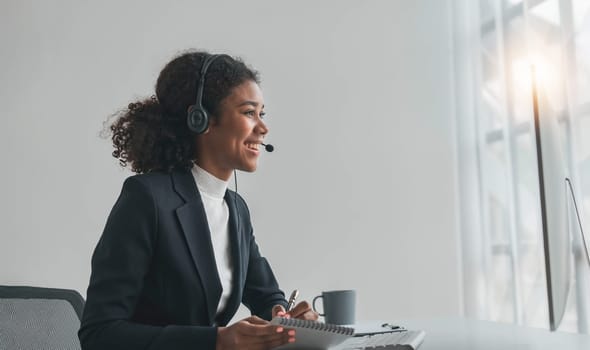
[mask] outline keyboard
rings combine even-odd
[[[360,337],[355,337],[347,339],[344,343],[335,348],[341,350],[372,349],[413,350],[417,349],[421,344],[425,337],[425,332],[418,330],[406,331],[372,335]]]

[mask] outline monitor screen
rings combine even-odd
[[[551,330],[557,330],[564,316],[570,284],[571,244],[567,218],[566,165],[557,117],[557,113],[552,110],[542,91],[533,91],[535,125],[541,212],[541,219],[543,235],[547,288],[549,308],[549,322]]]

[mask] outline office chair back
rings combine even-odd
[[[0,349],[13,350],[45,349],[50,350],[77,350],[81,348],[77,335],[84,305],[84,298],[76,291],[72,290],[21,286],[0,286]]]

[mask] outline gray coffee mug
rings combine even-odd
[[[314,311],[320,315],[325,317],[325,322],[330,324],[345,325],[351,325],[355,323],[356,295],[355,290],[336,290],[334,291],[325,291],[320,295],[314,298],[312,303]],[[319,312],[316,306],[316,301],[321,298],[322,299],[323,309],[323,313]]]

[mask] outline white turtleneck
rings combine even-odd
[[[232,287],[233,268],[229,244],[229,210],[227,204],[224,200],[224,196],[228,186],[228,182],[220,179],[209,173],[195,164],[192,169],[192,172],[201,196],[205,211],[211,235],[211,239],[218,272],[222,287],[222,293],[220,301],[217,307],[217,314],[223,311],[226,305],[228,297],[230,296]]]

